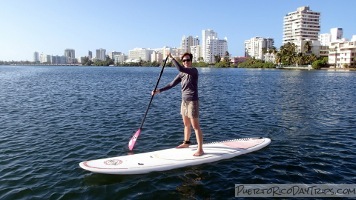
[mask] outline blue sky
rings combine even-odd
[[[293,11],[302,6],[310,6],[311,10],[321,12],[321,33],[328,33],[332,27],[343,27],[345,38],[351,39],[352,35],[356,35],[356,16],[354,12],[356,0],[341,0],[337,1],[325,0],[221,0],[214,1],[208,0],[182,0],[178,1],[146,0],[41,0],[0,0],[0,60],[6,61],[13,60],[33,60],[33,52],[45,53],[51,55],[63,55],[66,48],[72,48],[76,50],[76,57],[87,55],[88,50],[95,51],[95,49],[104,48],[107,52],[118,51],[128,54],[129,50],[137,47],[146,48],[159,48],[164,46],[179,47],[182,36],[198,36],[201,40],[201,32],[205,29],[213,29],[221,39],[228,37],[229,53],[234,56],[243,56],[244,41],[257,36],[274,38],[276,48],[280,47],[282,43],[283,17],[288,13]]]

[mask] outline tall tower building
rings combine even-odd
[[[75,50],[73,49],[65,49],[64,53],[64,57],[65,56],[67,61],[65,62],[70,63],[74,63],[75,61]]]
[[[106,49],[105,49],[99,48],[101,49],[97,49],[96,52],[96,59],[104,61],[106,60]]]
[[[89,50],[88,52],[88,56],[89,60],[92,60],[93,56],[92,55],[92,51]]]
[[[191,48],[192,46],[196,46],[199,45],[199,40],[198,36],[194,37],[194,38],[191,36],[185,37],[187,36],[183,36],[182,39],[181,44],[181,48],[184,52],[188,52],[191,53]]]
[[[213,38],[217,38],[217,33],[212,30],[208,29],[206,30],[202,30],[202,37],[201,54],[204,60],[204,62],[209,62],[209,58],[207,57],[210,57],[210,50],[208,48],[208,39]]]
[[[109,55],[110,58],[113,59],[114,59],[115,56],[118,56],[123,54],[120,52],[112,51]]]
[[[73,49],[65,49],[64,54],[64,56],[72,59],[75,59],[75,50]]]
[[[211,63],[216,62],[215,60],[215,56],[219,55],[217,56],[223,57],[225,56],[225,52],[229,51],[228,50],[227,38],[226,37],[222,40],[223,39],[218,39],[217,34],[217,33],[212,30],[208,29],[202,31],[202,46],[201,53],[204,60],[204,62]]]
[[[283,44],[289,43],[296,43],[305,40],[318,40],[320,29],[320,12],[315,12],[311,10],[308,5],[303,7],[299,7],[296,11],[288,13],[284,18],[283,39]]]
[[[38,52],[34,52],[33,60],[35,63],[39,63],[40,59],[39,58],[39,53]]]

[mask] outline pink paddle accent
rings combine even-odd
[[[139,137],[141,130],[142,129],[138,129],[135,134],[134,134],[129,142],[128,146],[130,151],[132,151],[132,149],[133,149],[137,139]]]

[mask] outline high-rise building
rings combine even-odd
[[[208,38],[217,38],[217,33],[212,30],[208,29],[206,30],[202,30],[202,41],[201,50],[201,54],[204,60],[204,62],[209,62],[209,61],[210,56],[211,58],[210,53],[209,49],[207,49],[207,42]]]
[[[41,53],[40,56],[40,63],[49,64],[51,64],[51,56],[49,55],[47,55],[43,53]]]
[[[120,52],[112,51],[109,55],[110,58],[113,59],[115,59],[113,58],[117,55],[121,55],[124,53]]]
[[[201,54],[204,60],[204,62],[211,63],[216,62],[215,60],[215,56],[217,56],[224,57],[226,52],[228,51],[228,46],[226,37],[222,40],[217,38],[217,33],[212,30],[208,29],[202,31],[202,39]]]
[[[255,37],[248,40],[246,40],[245,43],[245,57],[253,57],[257,59],[261,59],[261,61],[264,57],[264,53],[266,53],[266,51],[272,48],[274,44],[274,39],[270,38]]]
[[[188,52],[191,53],[191,48],[192,46],[196,46],[199,45],[199,40],[198,36],[195,37],[191,36],[185,37],[187,36],[183,36],[181,42],[181,48],[184,52]]]
[[[93,51],[88,51],[88,56],[89,60],[92,60],[93,57],[92,52]]]
[[[197,46],[192,46],[190,47],[190,51],[193,56],[193,62],[197,62],[200,60],[198,59],[202,57],[201,54],[201,46],[199,45],[195,45]]]
[[[33,60],[35,63],[39,63],[40,59],[39,57],[39,53],[38,52],[34,52],[33,59]]]
[[[96,52],[96,59],[99,60],[105,61],[106,59],[106,49],[99,48],[101,49],[97,49]]]
[[[296,11],[288,13],[284,18],[283,39],[283,44],[289,43],[296,43],[305,40],[318,40],[320,29],[320,12],[315,12],[310,9],[308,5],[303,7],[299,7]]]
[[[64,53],[64,57],[65,56],[67,60],[66,62],[69,63],[75,63],[75,50],[73,49],[65,49]]]
[[[75,57],[75,50],[73,49],[65,49],[64,54],[64,56],[70,58],[74,59]]]

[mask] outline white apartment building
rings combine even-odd
[[[202,39],[201,54],[205,62],[207,62],[207,53],[208,55],[207,48],[207,42],[208,38],[217,38],[217,33],[212,30],[208,29],[206,30],[202,30]]]
[[[40,63],[47,64],[51,64],[51,56],[49,55],[47,55],[43,53],[41,53],[40,56]]]
[[[323,46],[328,46],[333,42],[344,39],[343,38],[343,29],[341,28],[332,28],[331,30],[330,28],[330,33],[328,33],[320,34],[319,37],[320,44]]]
[[[176,48],[174,48],[165,46],[159,49],[156,49],[156,51],[160,52],[162,54],[163,58],[166,58],[169,53],[170,53],[173,55],[171,56],[178,57],[180,56],[180,51]]]
[[[322,45],[321,44],[319,53],[321,57],[328,57],[329,53],[329,46],[326,46]]]
[[[178,58],[180,58],[185,52],[180,48],[175,48],[164,46],[165,47],[153,49],[151,54],[150,57],[151,58],[150,61],[152,62],[156,61],[157,62],[161,62],[167,57],[168,53],[171,53],[173,57]]]
[[[329,33],[323,33],[325,34],[320,34],[319,37],[320,44],[323,46],[329,46],[331,42],[331,34]]]
[[[254,58],[263,60],[264,58],[264,54],[263,50],[268,50],[274,46],[274,39],[270,38],[255,37],[248,40],[246,40],[245,43],[245,57],[254,57]]]
[[[303,7],[299,7],[296,11],[288,13],[284,18],[283,37],[283,44],[289,43],[296,43],[297,41],[308,40],[306,39],[313,40],[318,40],[318,36],[320,31],[320,13],[310,10],[309,6],[305,6]]]
[[[199,58],[200,58],[202,57],[201,52],[201,46],[199,45],[195,45],[197,46],[192,46],[190,47],[190,51],[193,56],[193,62],[198,62]]]
[[[161,52],[157,51],[153,51],[151,55],[151,62],[155,62],[153,61],[159,62],[159,63],[163,61],[163,54]]]
[[[118,55],[113,55],[113,57],[112,60],[113,58],[115,65],[117,63],[121,64],[125,62],[126,58],[127,57],[123,54],[116,54]]]
[[[129,50],[129,52],[128,59],[131,60],[138,60],[147,61],[151,61],[151,54],[152,54],[154,50],[150,49],[142,48],[136,48],[132,50]]]
[[[202,41],[201,54],[204,60],[204,62],[208,63],[212,63],[216,62],[215,60],[215,56],[218,55],[222,57],[224,57],[226,52],[228,51],[228,45],[226,36],[223,40],[217,38],[217,33],[212,30],[208,29],[202,31]]]
[[[329,49],[328,61],[330,65],[335,67],[338,68],[352,67],[356,67],[356,41],[338,41],[334,42],[331,42]]]
[[[115,59],[115,56],[123,55],[123,53],[122,52],[112,51],[109,55],[109,56],[111,59]]]
[[[191,53],[191,48],[192,46],[196,46],[200,44],[200,42],[198,36],[195,37],[191,36],[185,37],[187,36],[183,36],[181,42],[181,47],[182,51]]]

